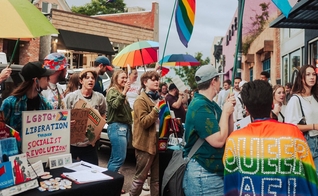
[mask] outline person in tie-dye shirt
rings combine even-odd
[[[256,196],[265,195],[295,195],[299,196],[318,195],[318,180],[314,163],[309,147],[302,133],[295,125],[282,123],[270,118],[270,114],[273,100],[272,95],[272,88],[267,81],[256,80],[245,84],[244,83],[241,95],[243,102],[250,114],[253,122],[249,124],[245,127],[232,133],[227,139],[223,158],[224,168],[224,195],[252,195]]]

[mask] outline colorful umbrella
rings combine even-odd
[[[32,4],[27,0],[0,0],[0,38],[30,38],[39,37],[45,35],[54,34],[58,34],[58,32],[45,16]]]
[[[170,54],[172,55],[167,55],[157,63],[161,64],[159,65],[170,66],[195,66],[200,65],[200,62],[192,56],[188,54]]]
[[[39,37],[45,35],[54,34],[58,34],[58,32],[46,17],[32,4],[26,0],[0,0],[0,38],[18,38],[15,45],[10,61],[9,68],[12,63],[20,38],[30,38]]]
[[[120,52],[115,57],[112,62],[113,65],[119,67],[127,67],[127,65],[130,65],[131,69],[137,66],[140,66],[156,62],[158,61],[157,55],[157,51],[159,48],[159,43],[154,41],[139,41],[141,42],[136,42],[127,46]]]
[[[161,77],[163,77],[167,74],[169,74],[167,73],[171,70],[170,69],[163,67],[161,69]]]

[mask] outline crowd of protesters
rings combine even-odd
[[[146,180],[150,175],[150,195],[159,195],[159,159],[158,154],[159,100],[164,99],[177,119],[184,123],[185,131],[177,137],[184,137],[184,157],[186,157],[198,138],[202,138],[204,142],[188,163],[182,180],[185,195],[266,195],[270,194],[283,195],[318,195],[318,119],[318,83],[314,65],[305,65],[301,67],[293,85],[288,83],[284,86],[279,84],[272,86],[269,79],[271,75],[265,71],[261,72],[259,79],[248,82],[236,77],[233,82],[229,80],[223,81],[223,90],[220,91],[221,82],[220,75],[212,65],[201,66],[195,73],[197,88],[190,91],[181,92],[175,84],[160,83],[160,74],[156,71],[146,71],[137,82],[138,74],[134,69],[130,73],[121,69],[114,71],[109,88],[104,90],[99,75],[112,68],[109,59],[104,56],[96,57],[93,68],[84,69],[80,74],[72,76],[65,92],[58,83],[65,78],[68,64],[65,56],[53,52],[45,58],[44,62],[29,62],[23,67],[21,74],[25,81],[2,102],[1,109],[4,113],[5,122],[21,133],[21,119],[22,111],[61,109],[73,109],[76,102],[81,99],[97,110],[101,116],[107,119],[109,136],[112,147],[110,159],[107,166],[110,171],[118,172],[126,157],[128,143],[131,136],[136,158],[136,169],[129,195],[140,195]],[[73,159],[82,160],[98,165],[97,147],[91,144],[87,138],[70,146]],[[233,132],[235,122],[239,122],[245,118],[250,118],[251,123]],[[0,80],[4,81],[10,76],[12,69],[6,68],[0,74]],[[71,120],[71,129],[75,122]]]

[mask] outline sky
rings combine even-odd
[[[223,1],[207,0],[196,0],[196,15],[193,32],[187,48],[180,42],[175,25],[174,17],[172,20],[171,26],[168,37],[167,44],[165,44],[168,33],[169,25],[174,4],[175,1],[171,0],[156,0],[159,4],[159,43],[160,41],[159,59],[161,59],[165,47],[165,55],[187,53],[194,56],[196,52],[201,52],[204,60],[207,56],[210,58],[213,41],[215,36],[225,36],[228,28],[231,22],[238,4],[238,0],[227,0]],[[153,0],[124,0],[127,7],[134,7],[136,6],[144,8],[150,11]],[[73,6],[81,6],[92,1],[90,0],[66,0],[70,7]]]

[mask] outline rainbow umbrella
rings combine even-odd
[[[157,63],[161,64],[159,65],[168,66],[196,66],[200,65],[200,62],[192,56],[188,54],[170,54],[172,55],[167,55]]]
[[[114,66],[121,67],[127,67],[129,64],[131,68],[133,68],[137,66],[141,66],[152,63],[157,62],[158,58],[157,55],[157,51],[159,48],[159,43],[154,41],[140,41],[129,45],[119,52],[113,60],[112,63]]]
[[[17,41],[11,57],[10,63],[11,65],[18,43],[20,38],[30,38],[39,37],[45,35],[54,34],[58,34],[58,32],[46,17],[40,12],[38,8],[37,8],[27,0],[0,0],[0,38],[17,38]]]

